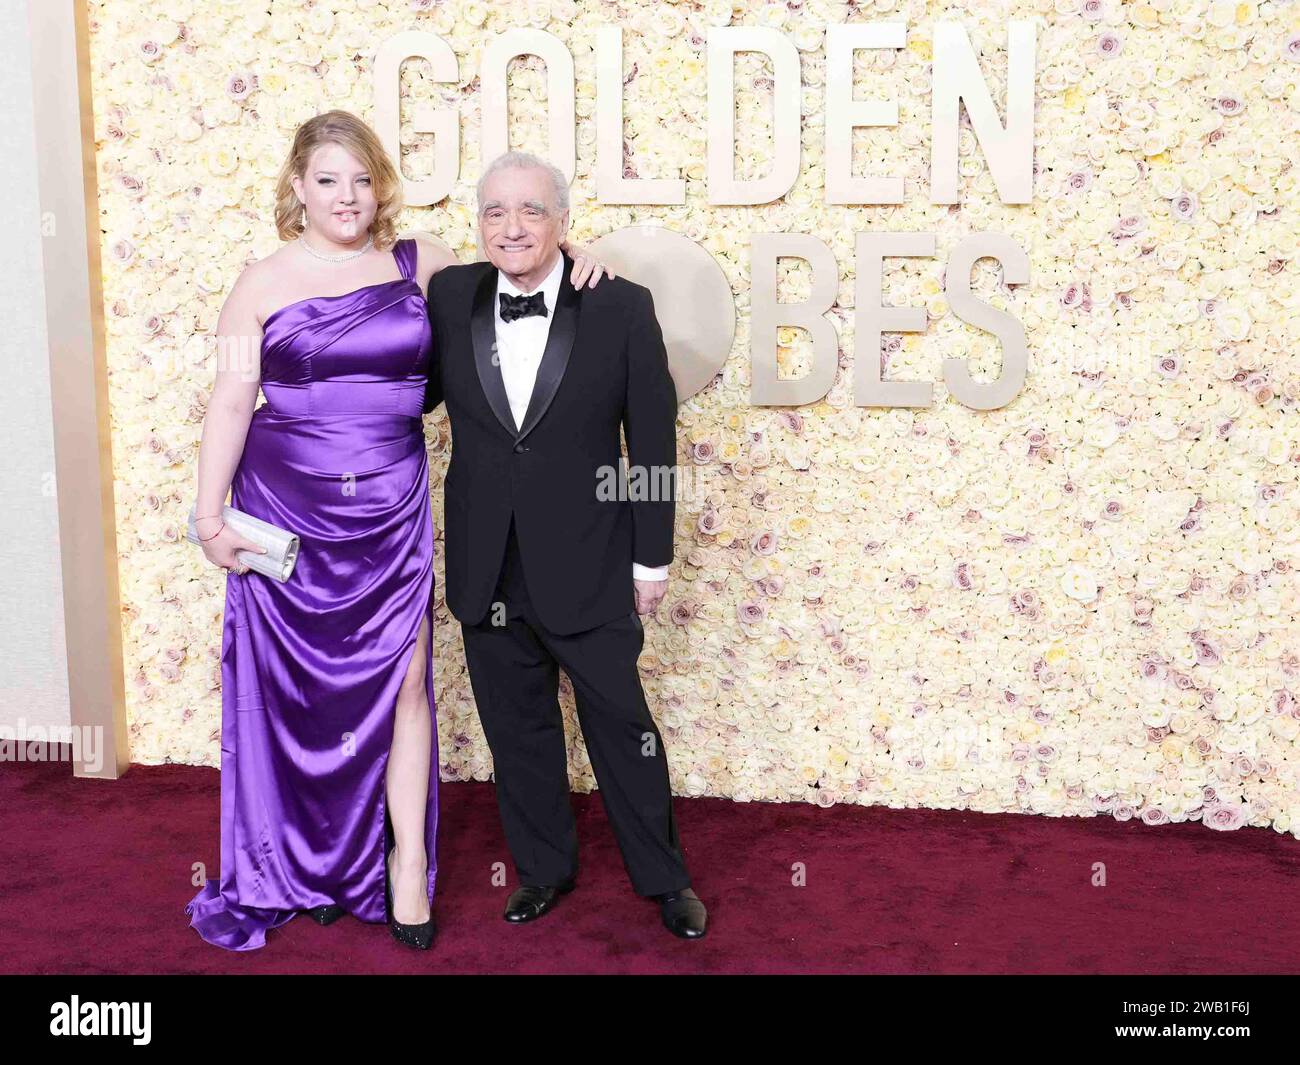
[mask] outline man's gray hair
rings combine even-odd
[[[484,186],[489,176],[500,170],[511,168],[539,168],[547,172],[553,182],[555,201],[560,212],[569,208],[569,183],[563,172],[558,167],[546,160],[532,153],[518,150],[512,150],[499,155],[491,161],[477,182],[476,195],[478,210],[482,210]]]

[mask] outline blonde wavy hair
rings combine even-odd
[[[377,203],[376,215],[370,227],[371,236],[377,250],[388,250],[397,239],[397,218],[403,206],[400,176],[376,134],[366,123],[347,111],[331,110],[308,119],[295,132],[289,154],[277,178],[275,198],[275,224],[280,237],[286,241],[296,239],[305,229],[305,209],[294,190],[292,180],[295,176],[305,180],[305,172],[313,152],[323,144],[336,143],[356,157],[368,172]]]

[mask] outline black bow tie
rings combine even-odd
[[[544,293],[540,290],[532,294],[512,296],[506,293],[499,293],[500,315],[504,322],[511,322],[519,318],[535,315],[543,317],[547,317],[547,309],[545,303]]]

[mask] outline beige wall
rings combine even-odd
[[[76,776],[118,777],[129,765],[125,705],[113,484],[99,252],[100,232],[89,69],[89,21],[83,0],[30,0],[0,9],[0,84],[7,105],[0,123],[0,159],[13,222],[3,267],[5,317],[0,335],[7,387],[0,389],[0,411],[9,490],[0,511],[0,628],[0,739],[25,741],[0,747],[2,759],[32,757],[34,742],[66,744],[53,753],[70,760]]]
[[[70,713],[59,540],[51,398],[51,372],[43,265],[44,257],[34,124],[32,66],[25,4],[0,4],[0,96],[6,103],[0,111],[0,169],[11,222],[7,252],[0,260],[0,288],[5,310],[0,336],[0,362],[6,379],[0,391],[0,444],[3,448],[6,489],[0,511],[0,711],[0,726],[64,726],[70,724]],[[60,218],[45,218],[45,228],[58,227]]]

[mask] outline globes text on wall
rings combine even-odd
[[[710,206],[758,205],[778,201],[793,187],[800,170],[800,64],[795,43],[772,27],[711,27],[707,42],[707,198]],[[833,386],[839,343],[829,312],[839,287],[839,266],[828,244],[811,233],[753,233],[751,243],[751,402],[758,405],[799,405],[819,401]],[[1002,203],[1030,204],[1033,190],[1035,27],[1030,20],[1010,20],[1007,25],[1005,122],[998,113],[966,30],[958,21],[933,24],[929,195],[935,204],[958,203],[958,121],[963,106]],[[652,291],[680,400],[708,385],[731,351],[736,311],[727,278],[704,247],[664,227],[638,224],[607,235],[593,243],[603,259]],[[901,22],[869,22],[826,26],[825,195],[828,204],[873,205],[905,202],[901,176],[852,174],[851,147],[854,128],[898,125],[896,101],[854,99],[853,62],[857,50],[905,48],[908,28]],[[999,261],[1007,285],[1029,281],[1028,256],[1009,234],[971,232],[948,252],[944,294],[956,318],[999,339],[1002,371],[991,381],[977,381],[962,358],[943,360],[944,384],[959,402],[979,411],[1003,407],[1020,392],[1027,374],[1028,350],[1023,328],[1015,317],[978,299],[970,289],[971,268],[980,257]],[[854,404],[875,407],[925,407],[932,403],[933,383],[881,379],[879,354],[882,332],[924,332],[925,309],[882,305],[885,259],[937,255],[934,233],[862,231],[856,234]],[[507,76],[511,59],[534,54],[546,65],[547,157],[572,181],[576,168],[575,65],[565,42],[539,29],[510,29],[484,42],[479,69],[480,159],[488,160],[508,150]],[[679,174],[629,178],[624,173],[622,30],[604,25],[596,31],[596,202],[605,204],[674,205],[685,203],[685,180]],[[738,52],[762,52],[773,68],[772,167],[765,175],[740,180],[735,176],[734,60]],[[393,158],[400,158],[400,72],[403,62],[417,57],[430,63],[433,81],[460,84],[459,62],[449,43],[431,32],[412,30],[391,37],[378,49],[375,66],[375,126]],[[433,136],[433,164],[428,178],[403,178],[407,204],[435,205],[452,191],[460,172],[459,114],[454,110],[423,107],[408,117],[412,129]],[[779,377],[776,338],[779,326],[801,327],[812,337],[812,365],[801,378]],[[777,302],[777,265],[780,258],[805,259],[813,272],[809,298],[801,303]]]

